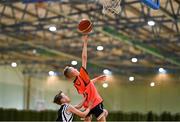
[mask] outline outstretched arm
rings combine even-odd
[[[83,112],[75,108],[74,106],[70,105],[69,104],[68,111],[77,115],[78,115],[78,116],[83,118],[87,116],[87,115],[90,111],[90,109],[92,106],[94,102],[94,100],[91,100],[89,103],[88,108],[84,111]]]
[[[101,75],[97,77],[95,77],[95,78],[90,81],[94,83],[97,81],[105,81],[106,79],[106,75]]]
[[[83,44],[82,57],[82,65],[86,70],[87,60],[87,45],[88,35],[84,35],[82,38],[83,40]]]
[[[78,116],[83,118],[87,116],[87,115],[90,111],[90,107],[89,107],[84,111],[83,112],[75,108],[74,106],[70,105],[69,104],[68,111],[77,115]]]

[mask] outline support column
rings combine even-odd
[[[31,77],[29,76],[27,77],[25,77],[24,80],[24,107],[23,105],[24,109],[29,110],[30,108],[30,99],[31,93],[30,95],[31,91]]]

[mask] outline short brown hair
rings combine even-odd
[[[60,91],[54,98],[53,102],[59,105],[63,104],[61,102],[62,97],[63,98],[61,94],[62,94],[62,91]]]
[[[71,78],[69,75],[70,70],[69,67],[70,66],[66,66],[64,69],[64,73],[63,71],[65,77],[67,78]]]

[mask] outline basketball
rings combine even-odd
[[[82,19],[79,23],[78,28],[79,32],[84,33],[82,34],[87,34],[91,32],[92,30],[92,24],[90,20],[86,19]]]

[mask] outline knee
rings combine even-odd
[[[108,115],[108,111],[105,109],[103,109],[104,113],[105,113],[105,117],[109,116]]]

